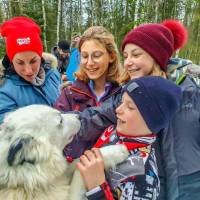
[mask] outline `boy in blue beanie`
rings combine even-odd
[[[116,110],[117,117],[118,119],[116,127],[112,126],[107,128],[95,144],[93,150],[88,150],[80,157],[80,161],[77,166],[82,176],[88,191],[86,195],[89,200],[97,199],[100,200],[106,199],[110,200],[119,199],[133,200],[146,199],[152,200],[157,199],[159,192],[159,180],[155,155],[155,151],[152,145],[156,139],[156,134],[166,127],[180,105],[181,99],[181,89],[173,83],[160,77],[149,76],[131,80],[123,89],[122,103]],[[110,169],[105,174],[103,159],[98,148],[108,145],[112,145],[114,144],[124,144],[130,152],[128,159],[116,166],[116,169]]]

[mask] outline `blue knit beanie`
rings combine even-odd
[[[157,133],[168,125],[169,122],[179,107],[181,102],[182,93],[180,87],[176,85],[172,82],[163,78],[156,76],[148,76],[146,77],[138,78],[130,81],[123,87],[123,92],[127,92],[132,99],[136,105],[148,127],[153,133]]]

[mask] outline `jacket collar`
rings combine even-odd
[[[122,144],[126,146],[128,150],[131,150],[144,147],[151,145],[155,142],[156,138],[156,134],[152,134],[144,136],[129,136],[125,135],[122,133],[117,132],[113,125],[107,128],[97,141],[94,146],[94,147],[99,148],[103,146],[105,146],[109,144]]]
[[[73,95],[75,99],[76,99],[80,99],[80,94],[82,94],[82,95],[81,99],[84,100],[84,99],[86,100],[89,98],[87,97],[94,99],[96,102],[96,99],[88,85],[88,84],[82,81],[77,79],[72,85],[71,87],[70,85],[70,90],[74,91],[75,93]],[[115,91],[121,91],[121,89],[117,85],[110,83],[111,85],[109,92],[110,94],[105,97],[106,99],[108,98],[115,93],[117,92]],[[77,94],[77,98],[76,97]]]
[[[26,81],[18,75],[16,74],[11,74],[13,75],[8,75],[4,76],[7,78],[5,79],[11,79],[15,85],[21,86],[24,85],[29,85],[32,83],[30,83]],[[44,68],[45,77],[42,78],[44,79],[42,84],[40,85],[43,85],[46,79],[48,79],[51,74],[52,74],[52,70],[49,69],[51,68]],[[32,84],[32,85],[34,86],[34,84]],[[35,86],[37,86],[36,84]]]

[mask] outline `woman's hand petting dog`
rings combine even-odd
[[[85,184],[85,188],[86,186],[87,190],[90,190],[105,182],[104,163],[102,155],[99,149],[95,148],[93,148],[93,149],[85,151],[83,155],[80,157],[80,161],[81,162],[77,163],[77,167],[81,174]]]

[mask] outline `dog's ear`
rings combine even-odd
[[[17,138],[11,145],[8,152],[7,161],[10,167],[11,166],[22,165],[26,162],[31,163],[29,164],[34,164],[35,162],[35,160],[33,159],[29,159],[26,155],[28,148],[33,141],[34,140],[33,137],[29,136],[27,136],[23,138]]]

